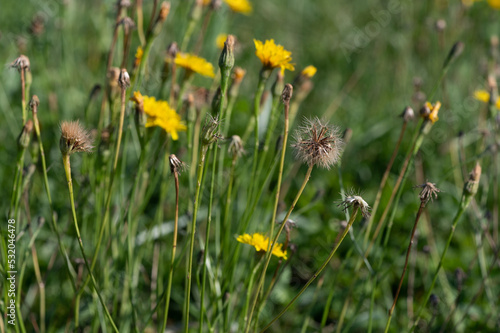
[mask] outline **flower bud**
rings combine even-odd
[[[33,124],[32,120],[29,119],[24,126],[20,135],[18,138],[18,144],[21,149],[25,149],[29,146],[31,135],[31,133],[33,129]]]

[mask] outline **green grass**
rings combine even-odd
[[[426,207],[419,225],[410,262],[391,324],[391,332],[408,331],[413,323],[407,306],[412,304],[414,317],[423,304],[460,203],[464,182],[477,161],[483,170],[477,196],[459,221],[433,291],[440,300],[438,306],[425,305],[417,331],[438,333],[450,314],[451,320],[445,331],[486,332],[499,331],[498,302],[500,270],[497,261],[499,145],[498,110],[474,99],[474,90],[487,89],[488,74],[498,81],[499,48],[490,46],[490,38],[500,30],[500,13],[481,0],[470,7],[447,1],[402,1],[376,2],[275,0],[253,2],[253,13],[247,16],[230,11],[225,3],[212,15],[201,44],[197,45],[203,18],[198,23],[186,52],[196,50],[217,68],[220,51],[214,44],[219,32],[236,35],[235,64],[247,71],[233,110],[228,134],[243,136],[251,117],[261,64],[255,53],[253,39],[273,39],[292,53],[295,72],[285,72],[285,83],[290,83],[307,64],[317,67],[313,90],[301,104],[288,140],[277,220],[283,219],[302,183],[307,167],[293,159],[293,134],[304,117],[321,116],[342,130],[350,128],[353,134],[343,153],[341,165],[328,170],[316,168],[290,217],[298,226],[291,231],[287,262],[272,256],[264,284],[265,293],[278,266],[281,272],[265,304],[258,302],[250,329],[259,331],[283,309],[327,258],[341,229],[340,222],[349,218],[337,204],[342,200],[339,175],[345,191],[354,188],[372,206],[381,179],[397,141],[402,122],[399,116],[407,105],[418,114],[424,100],[415,99],[415,77],[421,78],[421,92],[428,97],[436,83],[439,87],[431,102],[442,101],[439,119],[426,137],[407,176],[395,214],[390,236],[384,246],[385,226],[367,260],[374,272],[361,262],[367,220],[358,218],[325,271],[268,331],[299,331],[307,320],[306,332],[318,332],[325,313],[325,332],[383,331],[401,273],[413,223],[420,203],[414,186],[430,180],[443,191]],[[80,119],[88,129],[97,129],[106,82],[106,59],[111,43],[116,12],[116,1],[5,1],[0,14],[0,61],[5,65],[0,73],[0,167],[2,234],[5,238],[19,147],[16,142],[22,128],[20,74],[8,65],[22,53],[30,58],[32,82],[27,100],[34,94],[41,100],[38,113],[52,199],[59,229],[80,286],[88,276],[75,232],[59,145],[60,121]],[[152,305],[162,297],[168,283],[175,205],[174,177],[163,173],[164,154],[174,153],[191,168],[180,175],[179,234],[167,328],[182,331],[186,271],[195,188],[197,164],[192,164],[186,131],[175,142],[167,138],[160,128],[147,128],[148,144],[140,141],[134,120],[134,105],[127,103],[121,153],[111,198],[110,215],[94,271],[99,290],[120,332],[159,330],[163,319],[163,302],[151,321]],[[228,231],[223,227],[231,162],[226,140],[209,149],[202,184],[195,239],[189,323],[190,331],[198,331],[203,270],[202,262],[209,202],[213,200],[205,294],[203,332],[242,331],[245,326],[245,309],[252,304],[264,259],[250,246],[235,242],[238,233],[269,232],[278,175],[280,154],[274,145],[283,130],[283,105],[278,106],[279,123],[272,134],[269,156],[257,155],[265,160],[260,178],[252,178],[254,132],[244,144],[247,152],[235,165]],[[37,166],[22,193],[17,228],[18,314],[22,315],[26,332],[41,330],[41,298],[35,263],[39,266],[45,288],[46,332],[74,330],[74,292],[50,222],[51,210],[45,190],[42,165],[33,136],[23,164]],[[72,154],[71,164],[77,216],[87,257],[92,258],[103,221],[118,128],[119,101],[118,97],[109,144],[96,140],[93,154]],[[152,47],[139,91],[143,94],[168,101],[169,80],[162,95],[158,94],[166,48],[172,41],[182,42],[193,1],[172,1],[170,13]],[[93,332],[112,329],[89,282],[80,299],[80,327]],[[389,200],[418,124],[410,121],[373,221],[376,225]],[[220,82],[194,74],[192,86],[210,89],[210,97],[201,109],[202,119]],[[457,39],[466,46],[439,84],[443,61]],[[132,77],[134,54],[140,42],[137,30],[133,30],[127,69]],[[0,313],[5,314],[5,254],[2,248]],[[121,64],[123,33],[120,28],[113,66]],[[153,1],[144,1],[144,31],[149,24]],[[36,35],[29,30],[36,15],[43,21],[43,31]],[[482,144],[480,114],[489,114],[485,123],[489,132]],[[128,226],[134,226],[135,245],[129,254]],[[454,271],[459,268],[468,274],[462,285],[457,284]],[[212,173],[214,151],[226,156]],[[0,331],[24,331],[18,324],[15,329],[3,319]],[[96,83],[102,86],[99,95],[89,103],[89,94]],[[447,23],[443,32],[434,25],[441,18]],[[141,147],[145,149],[142,175],[139,166]],[[135,180],[138,186],[136,198],[130,199]],[[253,198],[262,189],[260,199],[252,210]],[[271,76],[265,90],[271,89],[277,70]],[[133,6],[127,12],[136,21]],[[216,185],[211,198],[212,174]],[[176,110],[187,120],[186,110]],[[267,128],[260,129],[262,142]],[[178,84],[184,71],[178,69]]]

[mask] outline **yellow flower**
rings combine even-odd
[[[265,44],[260,41],[254,39],[256,50],[256,55],[261,61],[263,65],[268,68],[275,68],[280,67],[283,72],[286,69],[294,71],[294,66],[290,62],[292,59],[290,51],[285,50],[283,46],[279,45],[276,45],[273,39],[265,41]]]
[[[494,9],[500,9],[500,0],[488,0],[488,4]]]
[[[476,90],[474,93],[474,98],[485,103],[489,103],[490,98],[490,94],[486,91],[484,90]]]
[[[158,126],[162,128],[169,134],[170,134],[173,140],[178,140],[178,131],[185,131],[187,128],[175,110],[171,109],[166,101],[156,100],[155,97],[144,96],[139,92],[134,92],[134,96],[130,99],[139,105],[143,103],[144,112],[146,113],[147,117],[146,127]]]
[[[244,14],[248,14],[252,12],[252,7],[251,3],[247,0],[224,0],[224,1],[230,8],[232,11],[237,12]]]
[[[261,252],[261,251],[266,252],[269,246],[269,238],[259,233],[255,233],[252,235],[246,233],[237,237],[237,241],[242,243],[251,245],[255,247],[256,251]],[[287,252],[282,249],[283,244],[277,243],[274,247],[272,254],[278,257],[284,258],[286,261],[287,257]]]
[[[426,102],[426,106],[430,111],[430,112],[425,118],[429,120],[433,123],[437,122],[439,120],[438,115],[439,110],[441,106],[441,104],[438,100],[433,106],[430,102]]]
[[[476,90],[474,93],[474,98],[480,101],[485,103],[489,103],[490,101],[490,95],[487,91],[483,90]],[[500,98],[497,100],[495,105],[497,109],[500,109]]]
[[[221,51],[224,47],[224,44],[227,39],[228,34],[219,34],[216,38],[216,44],[217,48],[221,49]]]
[[[137,66],[139,65],[142,59],[143,55],[143,50],[141,46],[140,45],[137,49],[135,56],[135,58],[134,65]]]
[[[212,64],[208,62],[204,59],[195,55],[187,53],[182,53],[178,52],[176,56],[175,61],[174,59],[175,64],[184,68],[187,70],[198,73],[204,76],[211,77],[211,78],[215,77],[214,69]]]
[[[311,65],[308,66],[302,70],[301,74],[309,78],[311,78],[316,74],[317,70],[317,68]]]

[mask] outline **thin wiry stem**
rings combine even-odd
[[[397,302],[402,285],[407,268],[412,246],[414,241],[414,237],[420,217],[423,210],[426,202],[422,201],[418,210],[413,228],[411,233],[410,240],[406,255],[405,262],[399,283],[398,288],[395,294],[393,303],[389,311],[388,319],[386,324],[385,333],[387,333],[389,329],[392,316],[394,310]]]

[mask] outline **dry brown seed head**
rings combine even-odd
[[[403,118],[404,122],[408,122],[414,119],[415,115],[414,116],[414,111],[411,107],[407,106],[402,113],[401,116]],[[430,113],[430,110],[429,111]]]
[[[128,73],[126,69],[124,68],[122,68],[118,79],[118,83],[122,89],[127,89],[130,85],[130,78]]]
[[[339,161],[343,147],[343,142],[340,137],[337,127],[331,126],[317,118],[307,119],[306,117],[302,126],[295,132],[295,143],[291,146],[295,148],[295,154],[298,159],[309,166],[318,165],[324,168],[328,169]]]
[[[31,99],[29,104],[32,111],[36,113],[40,102],[39,101],[39,97],[38,99],[37,95],[33,95]]]
[[[132,30],[136,28],[135,22],[129,17],[123,17],[118,23],[118,25],[122,25],[125,33],[127,34],[131,32]]]
[[[290,84],[286,84],[281,95],[281,98],[284,104],[289,104],[293,94],[293,86]]]
[[[76,121],[65,121],[61,122],[60,126],[61,132],[60,145],[60,149],[63,155],[68,155],[72,154],[76,152],[91,152],[93,148],[92,144],[93,140],[89,131],[88,131],[82,126],[78,120]]]
[[[419,197],[421,201],[424,205],[428,203],[429,200],[434,200],[432,199],[437,198],[437,193],[441,192],[441,190],[437,188],[435,183],[426,182],[426,183],[420,185],[414,186],[417,187],[422,188],[421,193],[420,191]]]
[[[179,51],[178,46],[179,45],[175,42],[173,42],[169,44],[167,48],[167,54],[170,58],[174,59]]]
[[[28,119],[22,129],[21,133],[18,138],[18,143],[22,148],[26,148],[29,146],[31,135],[31,133],[33,129],[33,123],[31,119]]]
[[[24,55],[21,55],[13,61],[10,65],[10,67],[19,69],[18,70],[18,71],[25,70],[30,70],[30,62],[28,57]]]
[[[164,22],[169,14],[171,5],[170,2],[163,1],[161,5],[158,17],[158,22]]]

